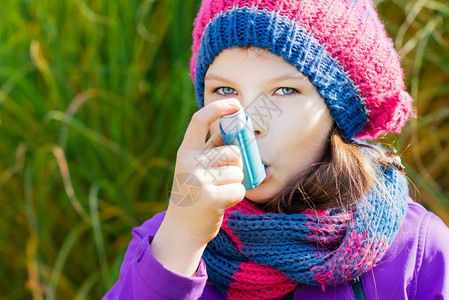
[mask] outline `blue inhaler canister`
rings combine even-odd
[[[227,115],[220,116],[220,129],[223,136],[224,142],[227,145],[235,145],[239,147],[242,155],[244,178],[242,182],[246,190],[253,189],[263,182],[266,176],[265,169],[261,159],[250,117],[245,114],[243,108],[241,105],[237,112]]]

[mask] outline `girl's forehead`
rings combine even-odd
[[[230,48],[224,50],[217,56],[209,67],[209,69],[220,68],[228,69],[229,68],[246,68],[249,66],[266,70],[268,71],[274,69],[284,69],[289,70],[292,72],[299,72],[295,66],[285,61],[283,57],[274,54],[265,49],[257,48]]]
[[[223,81],[224,78],[237,78],[241,76],[250,76],[271,81],[275,79],[278,81],[292,79],[303,79],[308,78],[303,73],[298,70],[297,67],[285,61],[284,58],[274,54],[264,49],[252,47],[254,48],[232,48],[223,50],[215,59],[208,69],[205,77],[205,81],[214,80]]]

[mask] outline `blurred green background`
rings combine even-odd
[[[199,0],[148,0],[144,1],[71,0],[51,1],[14,0],[2,2],[0,11],[0,299],[99,299],[114,284],[133,227],[166,208],[176,153],[192,113],[196,110],[194,91],[189,74],[189,65],[192,23],[199,5]],[[379,11],[403,59],[407,87],[414,99],[419,118],[409,123],[401,136],[391,135],[379,141],[394,144],[403,158],[407,173],[413,183],[411,196],[449,223],[449,3],[444,1],[377,1]]]

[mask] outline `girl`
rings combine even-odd
[[[405,90],[399,58],[378,17],[374,5],[368,0],[204,0],[195,21],[193,52],[191,67],[200,109],[192,117],[177,155],[173,188],[167,211],[155,216],[133,231],[133,238],[128,247],[118,281],[104,299],[441,299],[449,299],[449,230],[439,218],[409,198],[406,178],[399,162],[381,149],[362,143],[360,139],[374,139],[388,132],[399,132],[407,120],[414,116],[411,98]],[[224,145],[219,126],[219,117],[237,111],[241,106],[252,117],[257,144],[267,173],[264,182],[252,190],[245,190],[243,184],[242,159],[238,147]],[[212,135],[205,144],[209,130]]]

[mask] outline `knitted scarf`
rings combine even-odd
[[[369,192],[365,198],[346,209],[308,210],[300,214],[291,215],[267,213],[256,206],[246,198],[226,211],[220,232],[208,245],[203,255],[209,277],[221,293],[229,299],[271,299],[283,296],[302,284],[327,286],[351,283],[378,263],[394,239],[404,219],[407,205],[408,187],[406,177],[398,171],[388,168],[382,174],[379,185]]]

